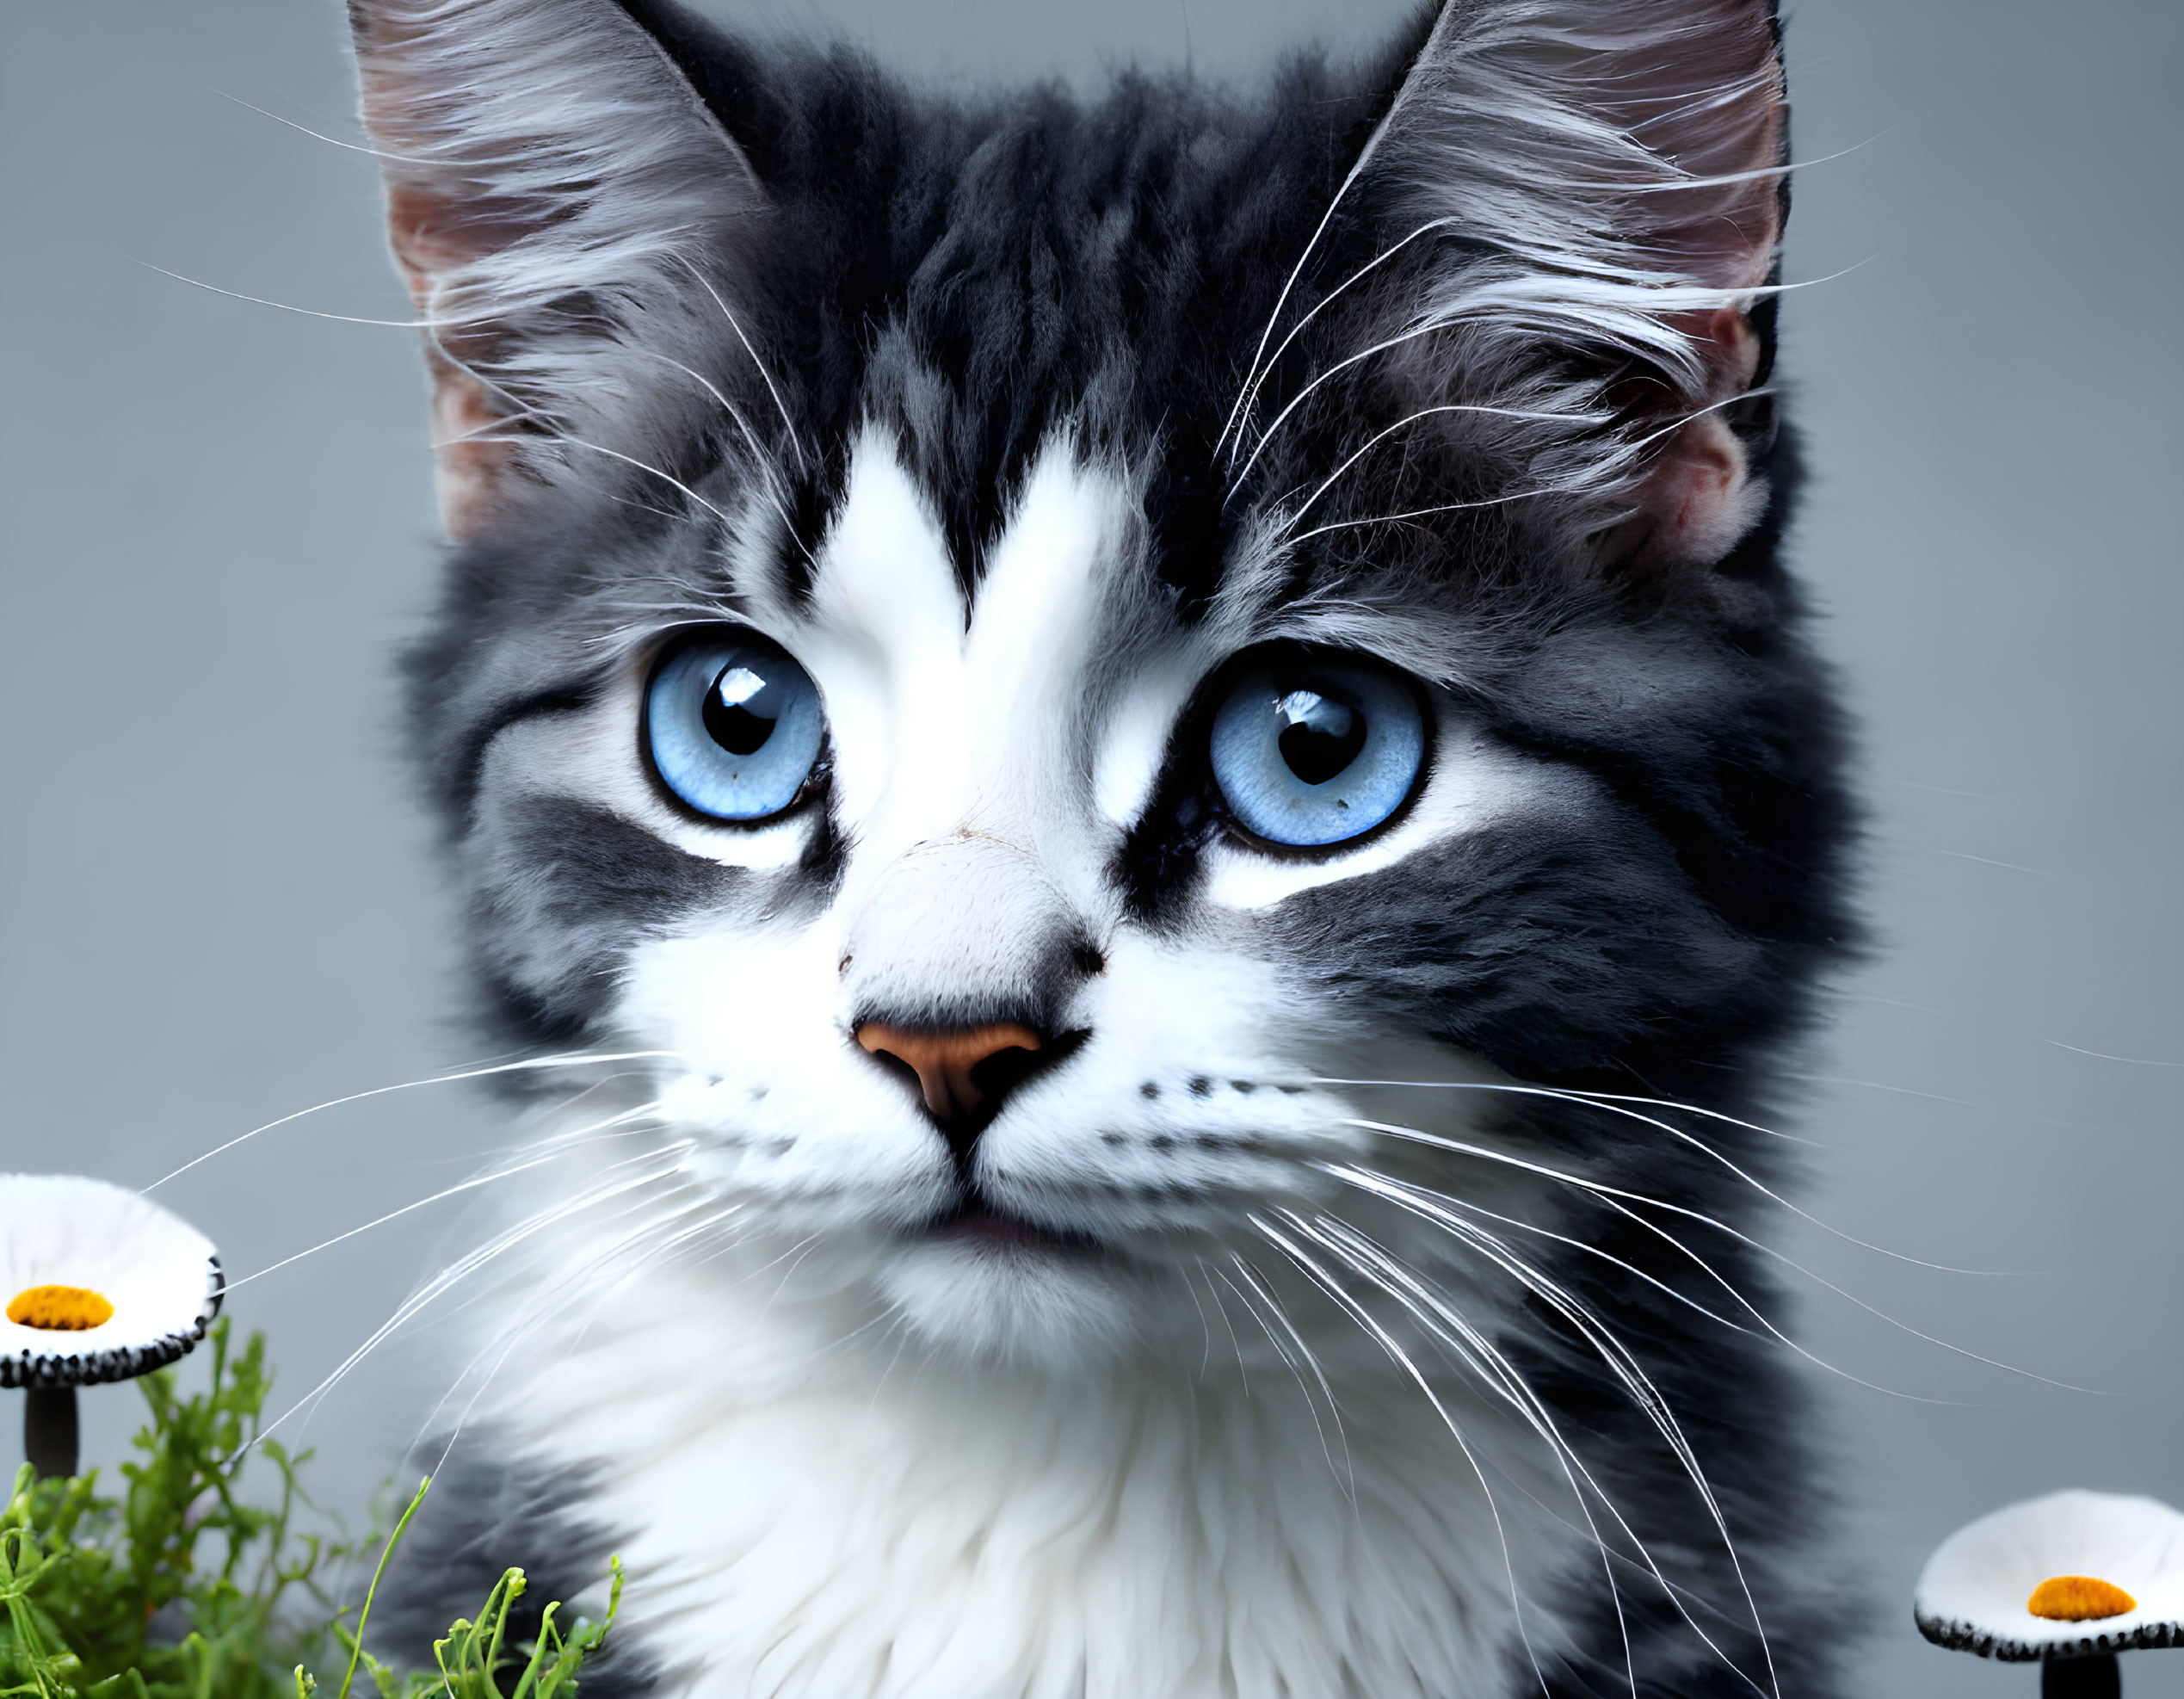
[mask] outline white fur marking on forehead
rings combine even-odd
[[[1041,451],[1025,481],[1017,505],[990,556],[974,607],[966,658],[981,701],[1008,707],[1009,721],[981,720],[973,731],[997,755],[1004,740],[1021,756],[1031,754],[1023,732],[1035,726],[1057,732],[1078,718],[1075,705],[1084,699],[1085,667],[1095,661],[1105,593],[1134,508],[1130,487],[1118,477],[1076,463],[1066,443],[1056,442]]]
[[[963,602],[940,526],[885,436],[869,427],[859,434],[851,452],[844,497],[824,547],[813,588],[815,618],[824,627],[866,644],[883,659],[956,651],[963,633]]]
[[[974,823],[1014,831],[1029,819],[1050,813],[1089,763],[1075,756],[1087,712],[1098,708],[1087,674],[1107,646],[1101,630],[1116,566],[1128,544],[1135,497],[1124,478],[1077,464],[1065,442],[1051,445],[1032,466],[1007,525],[993,547],[968,616],[941,528],[885,435],[868,428],[854,444],[843,504],[820,555],[807,631],[793,645],[827,697],[845,817],[873,862]]]
[[[833,732],[836,787],[848,819],[865,822],[887,794],[911,788],[929,794],[960,795],[965,787],[961,727],[966,719],[962,661],[963,601],[940,527],[884,434],[867,428],[854,443],[842,503],[818,558],[809,630],[795,647],[823,689]]]

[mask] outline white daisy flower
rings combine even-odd
[[[193,1349],[219,1311],[225,1284],[215,1250],[207,1238],[171,1213],[133,1191],[81,1176],[0,1174],[0,1387],[26,1388],[26,1450],[41,1473],[73,1473],[76,1462],[74,1387],[134,1377],[172,1362]]]
[[[2115,1653],[2184,1644],[2184,1514],[2151,1498],[2070,1489],[1984,1516],[1952,1535],[1930,1557],[1917,1584],[1914,1616],[1922,1634],[1940,1645],[2007,1661],[2042,1660],[2044,1696],[2113,1695],[2119,1691]]]

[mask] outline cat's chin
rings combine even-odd
[[[954,1219],[898,1247],[879,1275],[881,1294],[903,1327],[929,1350],[961,1360],[1066,1374],[1107,1363],[1126,1350],[1138,1333],[1131,1275],[1089,1247],[1058,1239],[1005,1216],[979,1214]]]

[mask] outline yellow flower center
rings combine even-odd
[[[2101,1579],[2076,1575],[2059,1575],[2043,1580],[2031,1594],[2026,1607],[2032,1615],[2048,1620],[2071,1622],[2107,1619],[2135,1609],[2138,1601],[2124,1590]]]
[[[96,1290],[63,1285],[43,1285],[22,1290],[8,1304],[5,1313],[9,1320],[18,1325],[46,1331],[83,1331],[102,1325],[114,1316],[114,1305]]]
[[[100,1326],[114,1316],[114,1305],[96,1290],[62,1285],[45,1285],[22,1289],[9,1302],[5,1313],[9,1320],[18,1325],[46,1331],[81,1331]]]

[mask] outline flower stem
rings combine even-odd
[[[76,1388],[34,1387],[27,1389],[24,1410],[24,1455],[40,1478],[71,1477],[77,1472],[79,1444]]]
[[[2119,1699],[2120,1684],[2117,1658],[2112,1652],[2081,1657],[2050,1658],[2042,1661],[2041,1699]]]

